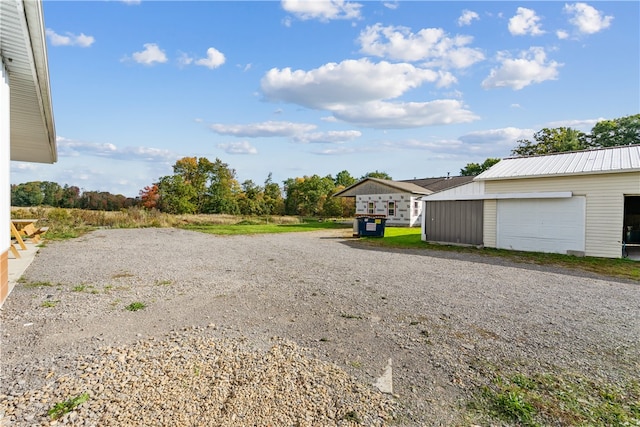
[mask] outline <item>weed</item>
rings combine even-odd
[[[144,303],[140,302],[132,302],[132,303],[126,306],[125,308],[126,310],[134,312],[146,308],[146,306]]]
[[[113,279],[126,278],[135,276],[131,273],[127,272],[123,272],[121,273],[117,273],[111,276],[112,278]]]
[[[43,281],[41,282],[34,282],[24,283],[24,286],[27,288],[35,288],[46,287],[50,287],[54,286],[49,282],[45,282]]]
[[[21,276],[17,281],[17,283],[23,284],[27,282],[26,278],[23,276]]]
[[[73,293],[74,292],[84,292],[86,288],[86,285],[77,285],[72,288]]]
[[[105,293],[107,293],[113,289],[115,287],[112,285],[106,285],[104,288]]]
[[[329,340],[328,338],[324,337],[323,337],[318,340],[321,342],[328,342]]]
[[[56,403],[52,408],[48,410],[47,414],[51,417],[52,420],[56,420],[60,418],[74,409],[78,406],[85,402],[89,399],[89,393],[83,393],[83,394],[67,400],[63,402]]]
[[[362,421],[359,417],[358,414],[354,411],[349,411],[343,416],[343,420],[356,423],[360,425]]]
[[[360,361],[352,361],[348,363],[355,368],[361,368],[362,364]]]
[[[348,319],[362,319],[362,317],[357,315],[347,314],[342,312],[341,317]]]
[[[58,300],[47,300],[43,302],[42,301],[41,307],[47,308],[51,308],[56,306],[56,305],[62,301]]]
[[[170,280],[157,280],[156,283],[156,285],[160,286],[171,285],[172,283],[172,281]]]
[[[111,306],[115,308],[119,303],[120,305],[121,299],[115,299],[115,300],[111,302]]]

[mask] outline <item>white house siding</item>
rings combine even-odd
[[[407,193],[388,193],[382,194],[360,195],[356,196],[356,215],[365,214],[369,214],[368,205],[370,202],[374,202],[374,210],[373,214],[387,216],[386,224],[390,225],[405,226],[419,226],[421,221],[422,205],[419,201],[420,197],[414,197]],[[396,204],[396,211],[394,216],[388,216],[388,202],[393,200]],[[418,202],[417,215],[414,215],[414,202]]]
[[[10,215],[10,118],[9,114],[10,108],[9,87],[8,74],[2,62],[0,62],[0,173],[0,224],[4,224],[0,228],[0,306],[8,294],[8,254],[10,242],[10,229],[9,227]]]
[[[551,191],[571,191],[574,196],[586,195],[586,222],[585,255],[590,256],[616,258],[621,256],[621,244],[624,216],[624,195],[640,195],[640,171],[624,173],[599,174],[519,179],[485,181],[485,189],[487,193],[524,193],[534,190],[538,192]],[[485,203],[485,226],[484,230],[485,246],[496,247],[496,208],[490,206],[489,199]]]
[[[484,246],[489,247],[495,248],[497,245],[497,200],[493,199],[488,199],[484,201],[483,216],[484,214],[483,232],[483,236]]]

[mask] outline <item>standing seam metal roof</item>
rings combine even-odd
[[[599,173],[612,173],[640,171],[640,145],[624,146],[563,153],[559,153],[541,156],[508,158],[502,160],[486,171],[476,177],[476,181],[516,178],[522,178],[563,175],[575,175]]]

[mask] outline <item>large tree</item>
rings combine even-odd
[[[588,139],[590,147],[606,147],[627,145],[640,144],[640,114],[638,114],[611,120],[604,120],[597,123],[592,129]]]
[[[534,141],[523,139],[517,141],[518,145],[512,150],[511,154],[515,156],[526,156],[541,155],[553,153],[580,150],[589,148],[586,134],[578,130],[566,127],[558,128],[544,128],[533,135]]]
[[[488,169],[492,166],[497,163],[502,159],[499,158],[487,158],[482,164],[476,163],[468,163],[465,167],[460,170],[460,176],[474,176],[478,175]]]

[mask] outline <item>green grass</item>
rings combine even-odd
[[[256,224],[246,220],[244,223],[230,224],[215,224],[211,225],[205,224],[189,224],[179,227],[184,229],[219,235],[245,235],[300,232],[312,231],[328,229],[336,229],[351,228],[352,224],[346,224],[330,221],[307,221],[297,224]]]
[[[566,425],[577,426],[640,426],[640,384],[636,378],[621,385],[592,379],[570,372],[536,373],[529,375],[518,373],[510,375],[496,374],[491,384],[482,388],[475,400],[469,403],[468,408],[475,416],[488,421],[504,421],[522,426]]]
[[[56,403],[50,410],[49,408],[48,414],[52,420],[56,420],[60,418],[71,411],[84,402],[88,401],[89,397],[89,393],[83,393],[83,394],[67,400],[63,402]]]
[[[62,301],[59,300],[47,300],[41,303],[41,307],[48,308],[52,308],[56,306],[58,306],[56,305]]]
[[[22,282],[20,283],[23,283],[24,287],[29,288],[31,288],[52,287],[54,285],[53,284],[47,281],[40,281],[36,282],[27,282],[29,283]]]
[[[141,302],[132,302],[132,303],[126,306],[125,308],[126,310],[134,312],[146,308],[146,304],[145,304]]]
[[[416,227],[386,227],[384,238],[364,237],[359,240],[364,244],[379,247],[406,249],[420,249],[447,252],[465,253],[493,257],[505,258],[515,262],[529,264],[560,267],[590,272],[603,275],[640,281],[640,262],[627,259],[615,259],[591,257],[578,257],[569,255],[514,251],[489,248],[480,248],[468,246],[445,245],[428,243],[421,240],[421,229]]]

